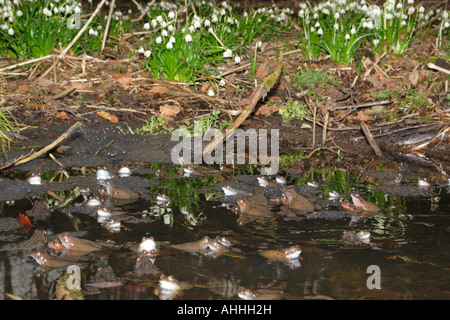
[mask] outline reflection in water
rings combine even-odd
[[[116,205],[114,209],[125,213],[117,216],[121,223],[120,231],[112,233],[103,228],[94,214],[98,208],[91,209],[79,198],[68,204],[66,209],[57,207],[73,194],[69,191],[58,191],[58,203],[47,193],[40,198],[55,210],[47,220],[39,222],[39,228],[47,231],[49,241],[53,241],[59,233],[68,232],[101,244],[106,250],[84,256],[86,264],[82,269],[82,283],[90,281],[100,267],[110,266],[117,278],[130,281],[121,286],[86,293],[84,299],[161,299],[161,292],[156,290],[160,274],[171,275],[178,280],[190,284],[174,299],[237,299],[239,290],[247,289],[267,297],[288,299],[323,296],[340,299],[373,298],[377,299],[446,298],[447,284],[443,281],[450,267],[448,263],[448,212],[450,196],[444,192],[432,198],[404,197],[383,192],[371,185],[361,185],[352,172],[338,170],[329,176],[326,184],[320,184],[318,188],[310,188],[301,178],[287,183],[296,185],[296,191],[318,203],[323,209],[301,215],[276,215],[272,218],[240,225],[236,222],[238,215],[226,208],[234,206],[232,201],[223,206],[224,196],[222,189],[211,179],[202,177],[169,179],[147,189],[147,196],[139,201]],[[55,281],[64,273],[65,267],[48,270],[40,270],[28,251],[10,250],[0,252],[0,287],[2,291],[26,299],[48,299]],[[217,254],[204,254],[219,248],[212,245],[204,251],[175,250],[171,245],[195,242],[207,236],[210,240],[225,235],[233,245]],[[356,192],[382,209],[381,212],[361,215],[346,213],[339,204],[343,199],[351,200],[350,194]],[[155,239],[159,255],[147,263],[137,263],[139,254],[130,249],[144,238],[151,236]],[[298,245],[302,250],[296,260],[267,258],[259,253],[265,250],[280,251]],[[367,266],[378,265],[381,270],[382,290],[369,290],[366,286]],[[27,200],[16,200],[3,208],[3,216],[14,217],[31,209],[32,204]],[[26,234],[3,234],[0,238],[0,246],[29,239],[36,225]],[[241,177],[235,189],[244,189],[250,178]],[[277,190],[268,186],[265,192],[277,194]],[[329,199],[330,191],[337,191],[339,196]],[[157,195],[166,195],[169,201],[157,202],[163,198]],[[55,254],[45,246],[42,250]]]

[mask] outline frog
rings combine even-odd
[[[64,233],[60,234],[59,233],[58,238],[67,250],[83,252],[89,253],[90,252],[102,250],[102,246],[94,242],[84,239],[78,238],[66,232]]]
[[[285,206],[285,207],[289,209],[295,213],[311,213],[315,211],[315,204],[295,191],[293,188],[290,188],[285,190],[281,199]]]
[[[378,212],[382,210],[381,208],[370,202],[362,197],[357,193],[351,193],[351,196],[353,203],[356,207],[356,209],[369,212]]]

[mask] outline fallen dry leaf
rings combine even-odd
[[[117,123],[119,122],[117,117],[116,116],[109,113],[105,111],[100,111],[96,113],[99,116],[107,120],[108,120],[113,123]]]
[[[64,111],[60,111],[56,116],[57,118],[62,119],[67,119],[68,117],[68,116]]]
[[[88,85],[87,83],[79,82],[70,82],[70,86],[75,88],[78,89],[85,89]]]
[[[273,113],[279,111],[282,107],[284,105],[280,104],[275,104],[271,105],[266,105],[259,107],[257,111],[256,110],[255,115],[263,115],[267,117],[271,115]]]
[[[20,85],[19,87],[18,85],[17,91],[24,92],[29,92],[31,89],[31,87],[27,85]]]
[[[357,118],[362,122],[367,122],[372,121],[372,118],[364,114],[364,113],[361,109],[357,114]]]
[[[159,86],[154,86],[151,92],[151,93],[155,94],[159,93],[157,94],[162,94],[170,92],[170,88],[169,90],[168,88],[164,86],[158,85]]]
[[[175,105],[174,105],[165,104],[160,107],[160,116],[164,118],[171,117],[177,114],[181,111],[181,108]]]
[[[265,64],[263,64],[259,66],[256,71],[256,76],[262,78],[264,78],[268,76],[269,72],[269,66]]]
[[[133,81],[133,78],[129,76],[126,74],[122,74],[116,73],[118,74],[114,74],[113,77],[118,83],[125,87],[130,85]]]

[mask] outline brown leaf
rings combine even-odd
[[[372,121],[372,118],[364,114],[364,113],[361,109],[357,114],[357,118],[362,122],[367,122]]]
[[[160,107],[160,116],[164,118],[171,117],[177,114],[181,111],[181,108],[175,105],[174,105],[165,104]]]
[[[159,86],[154,86],[151,92],[154,94],[162,94],[170,92],[170,88],[169,90],[168,88],[164,86],[158,85]]]
[[[122,74],[116,73],[118,74],[114,74],[113,77],[118,83],[125,87],[129,85],[133,82],[133,78],[129,76],[126,74]]]
[[[256,71],[256,76],[262,78],[264,78],[268,76],[269,72],[269,66],[265,64],[263,64],[259,66]]]
[[[57,118],[62,119],[68,119],[68,115],[63,111],[60,111],[56,116]]]
[[[116,116],[109,113],[105,111],[100,111],[96,113],[99,116],[107,120],[108,120],[113,123],[117,123],[119,122],[117,117]]]
[[[272,105],[266,105],[259,107],[259,108],[255,113],[255,115],[263,115],[267,117],[271,115],[273,113],[278,111],[282,108],[282,104],[274,104]]]
[[[31,87],[27,85],[20,85],[19,87],[18,85],[17,91],[24,92],[29,92],[31,89]]]
[[[70,86],[75,88],[78,89],[87,89],[85,88],[89,85],[87,83],[79,82],[70,82]]]

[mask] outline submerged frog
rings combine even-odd
[[[179,244],[173,245],[169,245],[169,247],[184,251],[191,252],[195,252],[203,254],[206,254],[208,251],[208,247],[209,249],[208,243],[212,240],[207,236],[206,236],[201,239],[197,241]]]
[[[169,276],[161,275],[159,282],[155,289],[155,294],[157,294],[161,300],[169,300],[182,293],[182,291],[190,288],[193,286],[185,282],[183,282],[176,279],[171,275]]]
[[[85,252],[87,253],[100,250],[102,249],[102,246],[94,242],[84,239],[78,238],[74,236],[67,233],[63,233],[63,234],[58,235],[58,238],[66,249],[74,251]]]
[[[287,260],[296,259],[298,258],[302,251],[298,245],[297,245],[287,248],[275,250],[271,249],[272,250],[264,250],[259,252],[262,256],[272,261],[283,261]]]
[[[280,290],[272,289],[260,289],[254,290],[243,288],[238,291],[238,296],[240,299],[247,300],[278,300],[283,298],[286,294],[286,293]]]
[[[362,245],[370,244],[370,237],[371,233],[368,231],[362,230],[358,232],[354,230],[349,230],[351,231],[344,231],[342,239],[344,244],[353,245],[359,246]]]
[[[370,202],[362,197],[357,193],[351,193],[352,200],[357,209],[360,210],[371,212],[376,212],[381,211],[381,208]]]
[[[43,251],[34,251],[31,255],[40,266],[47,268],[57,268],[64,267],[73,263],[73,261],[65,260],[55,257],[54,257]]]

